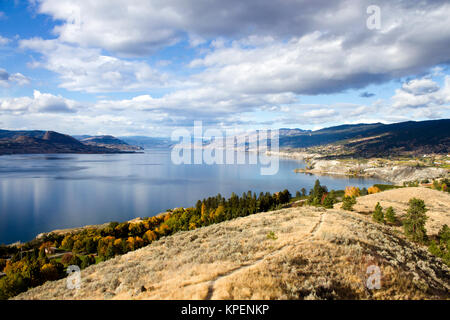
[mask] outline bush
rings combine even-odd
[[[373,187],[375,187],[379,189],[380,191],[384,191],[394,189],[403,188],[400,186],[398,186],[386,184],[374,184]]]
[[[61,259],[61,263],[65,265],[69,265],[72,258],[73,258],[73,254],[69,253],[67,253],[63,255]]]
[[[382,207],[379,202],[378,202],[375,207],[375,210],[372,216],[374,221],[378,222],[379,223],[384,223],[384,216]]]
[[[442,259],[444,263],[450,266],[450,228],[446,225],[444,225],[441,229],[438,234],[437,241],[432,241],[431,245],[429,247],[429,251],[434,255]]]
[[[426,221],[428,218],[425,213],[428,211],[423,200],[415,198],[409,199],[409,207],[403,223],[404,230],[406,235],[412,239],[413,241],[422,243],[427,240],[425,225]]]
[[[42,276],[46,281],[49,280],[51,281],[56,280],[59,278],[59,274],[57,268],[53,264],[47,263],[49,264],[44,264],[41,269],[41,272]]]
[[[343,202],[343,203],[341,207],[344,210],[351,211],[353,210],[353,206],[356,204],[356,200],[355,197],[345,196],[344,195]]]
[[[96,263],[95,257],[92,255],[86,255],[81,258],[81,263],[80,268],[83,269],[87,267]]]

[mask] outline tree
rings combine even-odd
[[[414,241],[419,242],[423,242],[427,240],[425,225],[426,221],[428,218],[426,215],[426,211],[428,211],[423,200],[415,198],[409,199],[409,207],[403,223],[405,234],[409,237]]]
[[[87,267],[96,263],[95,257],[92,255],[86,255],[81,258],[81,263],[80,268],[83,269]]]
[[[326,195],[323,201],[323,207],[331,209],[332,207],[333,209],[334,199],[335,198],[333,198],[331,193],[330,193]]]
[[[385,213],[385,217],[388,222],[393,224],[394,223],[395,223],[397,219],[396,218],[395,212],[392,206],[388,207]]]
[[[301,189],[302,196],[306,196],[306,189],[304,188]]]
[[[437,240],[435,241],[433,240],[430,245],[429,248],[430,253],[442,259],[444,263],[446,263],[449,267],[450,265],[450,229],[448,225],[444,225],[439,232],[437,236]]]
[[[146,231],[148,232],[145,232],[144,236],[144,240],[147,240],[149,244],[150,243],[155,240],[157,239],[157,235],[154,231],[150,230]]]
[[[381,192],[380,188],[379,188],[376,186],[371,186],[373,187],[369,187],[367,191],[368,191],[368,194],[373,194]]]
[[[84,251],[85,249],[85,244],[80,240],[76,240],[73,245],[72,251],[75,253],[80,253]]]
[[[61,247],[64,249],[70,251],[72,250],[74,243],[74,239],[70,236],[72,235],[68,235],[62,240]]]
[[[382,207],[379,202],[378,202],[375,207],[375,210],[372,216],[374,221],[381,223],[384,223],[384,216]]]
[[[300,191],[296,191],[296,196],[294,197],[299,198],[301,197],[301,195]]]
[[[41,268],[41,272],[42,276],[45,281],[49,280],[50,281],[56,280],[59,278],[59,274],[57,269],[53,264],[47,263],[49,264],[44,264]]]
[[[350,197],[351,196],[344,196],[343,201],[343,203],[341,207],[344,210],[351,211],[353,210],[353,206],[356,204],[356,200],[354,196]]]
[[[345,196],[353,197],[357,197],[360,196],[360,189],[356,187],[352,186],[347,186],[345,190]]]

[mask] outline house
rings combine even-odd
[[[45,253],[46,255],[55,254],[55,253],[57,249],[56,247],[47,247],[43,250],[45,250]]]

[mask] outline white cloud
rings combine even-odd
[[[30,83],[30,79],[22,74],[20,73],[16,73],[12,74],[8,73],[5,69],[0,68],[0,86],[5,87],[9,87],[13,84],[16,84],[21,86],[26,85]]]
[[[81,106],[78,102],[61,97],[46,93],[42,93],[38,90],[34,90],[33,97],[4,98],[0,98],[0,109],[1,113],[10,113],[21,114],[28,113],[26,114],[39,113],[75,113]]]
[[[408,82],[405,82],[402,86],[402,90],[403,90],[414,95],[420,95],[427,94],[435,92],[439,90],[439,85],[435,82],[432,80],[428,78],[424,78],[420,79],[415,79]]]
[[[425,78],[421,79],[415,79],[403,84],[400,89],[395,90],[395,94],[392,98],[392,106],[397,109],[406,108],[424,108],[443,105],[450,102],[450,76],[446,76],[443,88],[440,88],[438,84],[430,79]]]
[[[0,46],[3,46],[9,43],[11,40],[0,35]],[[1,14],[0,17],[1,19]]]
[[[133,91],[147,89],[164,86],[169,76],[160,73],[151,67],[146,63],[141,61],[132,61],[124,60],[110,56],[102,55],[100,49],[91,49],[76,47],[62,43],[58,40],[44,40],[40,38],[34,38],[20,41],[20,47],[33,50],[43,55],[43,61],[33,63],[33,67],[43,67],[58,74],[61,81],[60,87],[74,91],[97,92],[126,91]]]
[[[204,58],[193,61],[192,66],[203,66],[208,69],[196,79],[201,82],[203,78],[209,83],[216,83],[229,89],[251,92],[292,92],[307,94],[338,92],[350,88],[361,88],[371,83],[380,83],[391,79],[421,72],[440,63],[447,63],[450,55],[450,30],[446,19],[450,14],[450,4],[444,1],[424,1],[412,4],[401,1],[378,1],[377,5],[381,6],[382,26],[380,31],[368,30],[366,26],[368,0],[316,1],[293,1],[279,2],[270,0],[250,1],[232,0],[228,1],[168,0],[163,1],[133,0],[128,1],[114,0],[81,0],[76,2],[69,0],[39,0],[39,11],[63,22],[54,29],[60,41],[87,47],[101,48],[122,55],[147,55],[160,48],[168,46],[183,38],[188,38],[193,46],[210,39],[212,52]],[[225,39],[238,39],[228,48]]]

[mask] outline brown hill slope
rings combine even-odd
[[[67,290],[65,279],[48,283],[20,295],[17,299],[329,299],[393,299],[450,298],[450,269],[423,248],[408,241],[396,229],[373,223],[366,215],[334,209],[328,210],[310,207],[296,207],[244,217],[188,232],[181,232],[153,243],[146,247],[83,270],[81,290]],[[381,289],[368,290],[366,286],[368,265],[377,265],[381,271]],[[450,212],[450,201],[439,191],[427,195],[426,203],[435,199],[444,199],[441,204]],[[378,194],[395,199],[396,192]],[[404,193],[406,189],[395,190]]]

